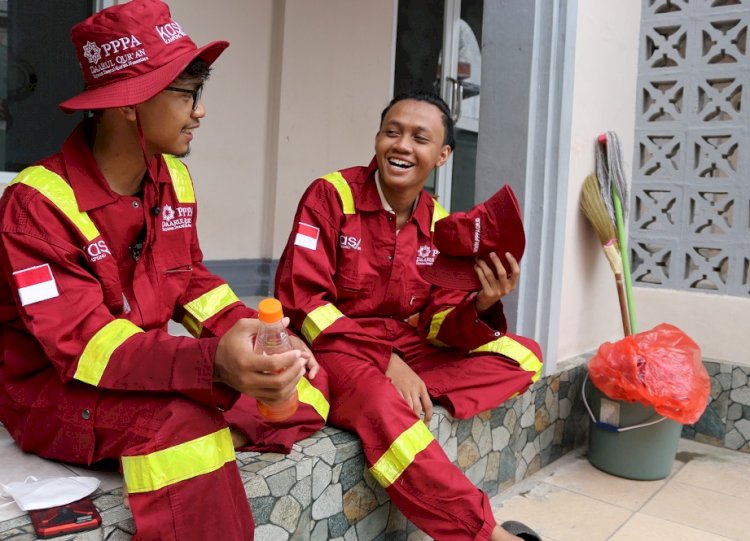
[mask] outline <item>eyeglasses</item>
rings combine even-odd
[[[194,89],[187,89],[169,86],[165,87],[164,90],[167,90],[191,95],[193,100],[192,105],[192,110],[195,111],[197,106],[200,101],[203,89],[203,85],[200,85]]]

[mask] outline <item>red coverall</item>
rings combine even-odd
[[[196,205],[191,178],[185,166],[172,156],[159,156],[155,181],[146,176],[141,196],[120,196],[111,191],[96,164],[79,125],[64,144],[60,152],[19,173],[0,199],[0,420],[25,452],[72,463],[89,464],[106,459],[120,459],[137,531],[135,539],[195,539],[252,540],[254,524],[239,473],[224,410],[260,449],[274,444],[283,447],[321,427],[328,408],[326,397],[303,379],[298,387],[302,402],[294,429],[278,431],[256,418],[253,399],[213,380],[213,360],[219,339],[240,317],[256,317],[256,312],[244,306],[226,284],[203,266],[195,225]],[[199,340],[166,333],[170,317],[182,322]],[[325,384],[323,371],[313,381]],[[235,403],[241,414],[228,414]]]
[[[393,351],[397,352],[424,381],[431,397],[461,419],[499,405],[508,398],[526,390],[541,371],[541,352],[534,341],[507,333],[501,303],[480,317],[476,311],[474,294],[433,287],[420,277],[419,266],[431,265],[437,252],[432,243],[432,224],[447,213],[423,191],[410,218],[397,233],[394,214],[384,210],[375,182],[376,160],[367,167],[355,167],[326,175],[312,183],[302,198],[296,214],[294,228],[281,259],[276,278],[276,291],[294,328],[302,332],[328,374],[331,397],[330,423],[357,433],[362,440],[370,471],[405,515],[434,539],[488,539],[495,524],[487,497],[447,458],[441,447],[384,374]],[[418,314],[418,328],[412,326]]]

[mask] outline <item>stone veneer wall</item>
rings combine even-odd
[[[358,438],[347,432],[329,427],[298,443],[289,455],[270,453],[237,453],[237,460],[256,523],[256,541],[387,541],[415,541],[427,538],[392,505],[385,492],[368,473]],[[467,420],[454,420],[441,408],[437,408],[429,427],[448,455],[476,485],[492,496],[529,476],[585,442],[589,421],[580,397],[581,385],[587,369],[579,358],[579,364],[563,372],[541,379],[526,393],[493,410]],[[705,413],[697,423],[683,428],[683,437],[750,453],[750,368],[707,360],[705,364],[711,379],[711,398]],[[94,497],[105,524],[104,529],[59,539],[126,541],[134,531],[132,516],[122,505],[120,489]],[[34,539],[27,514],[0,524],[0,539]]]
[[[682,437],[717,446],[750,453],[750,367],[703,359],[711,380],[711,388],[710,399],[705,412],[696,424],[683,427]]]
[[[356,541],[421,539],[426,537],[392,505],[386,493],[367,471],[359,440],[354,435],[328,426],[311,437],[298,443],[289,455],[270,453],[237,453],[237,460],[256,523],[255,541],[324,540]],[[534,473],[584,442],[588,420],[579,397],[585,366],[580,365],[564,372],[538,380],[525,394],[508,401],[501,407],[467,420],[454,420],[441,408],[437,407],[429,427],[452,461],[460,467],[474,483],[491,496]],[[105,538],[110,541],[128,540],[135,529],[131,514],[122,507],[120,489],[94,497],[105,524],[104,529],[78,536],[76,540]],[[14,538],[27,539],[32,529],[25,515],[0,524],[0,539]]]

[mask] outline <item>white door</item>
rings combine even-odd
[[[483,0],[399,0],[398,9],[394,82],[394,95],[411,90],[429,90],[440,94],[450,107],[456,124],[457,147],[450,160],[428,181],[427,189],[436,194],[442,205],[451,211],[465,210],[474,205],[477,137],[479,132],[479,111],[481,80],[481,44]]]

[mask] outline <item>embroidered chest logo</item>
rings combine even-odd
[[[91,262],[95,262],[104,259],[107,255],[111,255],[110,251],[104,240],[100,240],[90,244],[86,247],[86,251],[88,255]]]
[[[343,249],[361,251],[361,239],[353,236],[339,235],[339,247]]]
[[[431,248],[429,245],[421,245],[417,250],[416,265],[421,266],[429,266],[433,265],[435,258],[439,252],[439,250]]]
[[[192,228],[193,212],[193,207],[183,207],[179,206],[175,209],[169,205],[164,205],[162,211],[162,222],[161,227],[162,231],[171,231],[179,229],[188,228]]]

